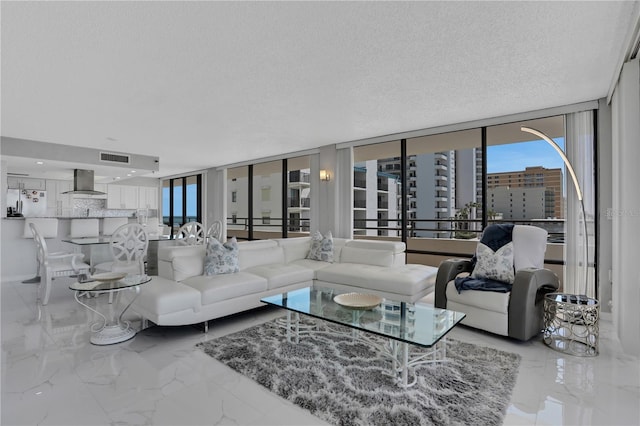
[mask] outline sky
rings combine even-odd
[[[487,172],[491,173],[524,170],[528,166],[542,166],[546,168],[563,168],[563,162],[561,158],[552,147],[546,142],[542,140],[509,144],[492,146],[487,147]],[[557,138],[553,140],[564,150],[564,138]]]
[[[187,203],[187,216],[196,216],[196,184],[192,184],[187,186],[187,200],[193,200]],[[169,209],[169,187],[163,187],[162,206],[162,215],[168,215]],[[182,216],[182,204],[182,202],[174,203],[174,215],[178,216]],[[182,187],[181,186],[174,188],[174,197],[181,201],[182,195]]]

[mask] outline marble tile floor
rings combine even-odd
[[[281,311],[271,308],[263,308],[211,322],[208,335],[199,327],[151,327],[139,333],[134,339],[120,344],[100,347],[89,344],[89,324],[93,317],[86,309],[76,303],[64,279],[56,279],[49,306],[39,308],[35,303],[36,285],[7,282],[1,283],[1,338],[2,344],[1,425],[316,425],[325,423],[290,403],[285,401],[194,348],[195,344],[246,328],[282,315]],[[601,321],[600,356],[592,358],[580,358],[561,354],[548,348],[539,340],[522,343],[494,336],[465,327],[458,327],[449,334],[456,339],[519,353],[524,357],[505,421],[509,425],[640,425],[640,361],[622,353],[610,322]],[[130,319],[139,327],[140,321],[133,314]]]

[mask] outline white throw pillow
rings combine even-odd
[[[238,246],[235,236],[230,240],[223,244],[214,238],[210,239],[207,245],[206,253],[204,263],[204,271],[205,275],[213,275],[234,273],[239,271],[238,256]]]
[[[514,265],[514,257],[513,242],[509,242],[495,252],[485,244],[479,243],[476,250],[476,264],[471,275],[474,278],[485,278],[507,283],[513,284],[515,278]]]
[[[328,262],[332,263],[334,260],[333,239],[330,231],[324,236],[317,230],[313,235],[311,241],[310,249],[306,259]]]

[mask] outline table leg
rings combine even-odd
[[[76,301],[91,311],[95,313],[103,319],[102,325],[96,323],[91,326],[92,335],[90,339],[91,343],[97,345],[109,345],[123,342],[134,337],[136,332],[131,326],[129,322],[123,320],[123,316],[138,296],[140,292],[139,286],[131,287],[135,291],[135,295],[129,303],[124,308],[119,315],[113,314],[109,318],[105,315],[83,302],[78,298],[86,292],[76,292],[75,297]]]

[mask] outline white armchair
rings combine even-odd
[[[557,290],[559,286],[558,278],[554,273],[544,267],[544,256],[546,249],[547,231],[533,226],[515,225],[512,232],[515,278],[510,291],[504,293],[500,292],[475,290],[465,290],[458,292],[454,281],[456,277],[464,273],[472,273],[473,266],[470,260],[455,259],[443,261],[439,267],[436,280],[435,297],[435,307],[463,312],[467,315],[462,324],[501,335],[525,341],[539,334],[543,327],[543,303],[544,295]]]
[[[48,304],[51,292],[52,280],[58,277],[66,277],[82,273],[89,274],[90,266],[82,261],[84,255],[81,253],[49,253],[47,247],[46,241],[34,223],[30,223],[29,225],[37,247],[37,255],[41,277],[38,292],[38,298],[44,306]]]

